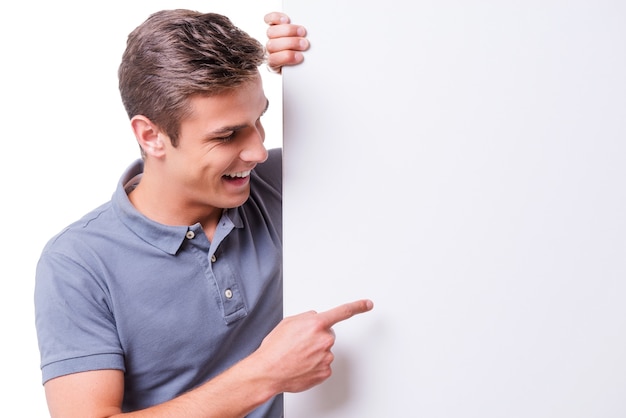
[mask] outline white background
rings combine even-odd
[[[495,0],[388,1],[371,3],[360,0],[284,0],[284,11],[308,28],[312,44],[305,65],[284,71],[285,241],[285,299],[287,315],[311,308],[322,309],[365,296],[374,299],[375,310],[336,326],[335,375],[324,384],[304,394],[287,397],[287,418],[381,418],[385,417],[456,418],[619,418],[626,417],[626,21],[626,5],[623,1]]]
[[[0,317],[3,340],[0,350],[3,361],[0,400],[4,416],[43,417],[48,415],[40,379],[39,358],[34,327],[33,296],[35,263],[45,242],[63,227],[110,198],[123,171],[139,154],[117,90],[117,70],[128,33],[155,11],[162,9],[183,8],[226,14],[237,25],[264,43],[266,26],[262,17],[268,12],[281,9],[280,0],[219,0],[123,1],[91,2],[63,0],[53,1],[12,1],[2,7],[0,33],[2,75],[0,79],[2,142],[0,165],[3,196],[0,219],[2,232],[0,274]],[[282,139],[281,77],[262,69],[266,92],[271,104],[264,118],[268,147],[280,146]]]
[[[288,397],[288,418],[420,416],[435,417],[621,417],[626,415],[625,310],[626,285],[625,106],[624,5],[617,1],[445,1],[415,3],[410,11],[398,0],[371,7],[362,2],[286,2],[285,10],[309,28],[313,45],[305,66],[285,72],[287,110],[286,280],[288,313],[327,307],[359,297],[372,297],[376,311],[337,326],[335,375],[328,382],[306,394]],[[3,147],[0,162],[3,196],[0,221],[3,233],[0,283],[3,371],[0,401],[11,416],[42,417],[47,415],[39,373],[32,300],[35,263],[46,240],[65,225],[109,198],[123,169],[139,155],[117,92],[116,73],[127,33],[155,10],[177,7],[223,12],[256,37],[264,41],[263,13],[281,8],[279,0],[110,2],[38,1],[5,4],[0,27]],[[280,76],[264,74],[266,92],[272,104],[265,119],[269,145],[280,145]]]

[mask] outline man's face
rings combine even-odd
[[[192,114],[181,122],[178,147],[173,148],[167,139],[165,162],[168,177],[177,188],[176,194],[182,198],[184,206],[211,209],[236,207],[244,203],[250,195],[250,172],[257,164],[265,161],[268,155],[264,145],[265,133],[260,119],[269,104],[263,90],[261,78],[258,74],[255,79],[225,93],[209,97],[198,96],[191,98]]]

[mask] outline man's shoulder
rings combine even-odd
[[[112,216],[112,203],[109,201],[90,211],[77,220],[68,225],[48,240],[43,252],[52,251],[57,251],[64,252],[71,249],[84,247],[88,245],[91,240],[99,236],[107,235],[116,228],[116,217]]]
[[[268,159],[264,162],[256,166],[253,172],[262,180],[277,189],[282,188],[282,149],[278,148],[268,150]]]

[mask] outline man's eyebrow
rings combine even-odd
[[[224,134],[224,133],[237,131],[244,128],[248,126],[247,124],[239,124],[241,125],[237,125],[227,126],[221,127],[211,132],[211,134],[215,135]],[[266,112],[269,107],[269,101],[270,100],[266,99],[266,104],[264,110],[262,111],[260,116],[263,116]]]
[[[246,127],[248,125],[234,125],[232,126],[225,126],[217,129],[210,132],[210,134],[215,135],[223,134],[225,133],[237,131]]]

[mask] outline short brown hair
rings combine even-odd
[[[173,145],[177,145],[180,124],[189,111],[189,97],[196,95],[215,95],[238,86],[256,76],[259,66],[265,61],[265,51],[260,42],[232,24],[227,17],[213,13],[203,14],[195,11],[178,9],[160,11],[151,15],[147,20],[130,33],[118,72],[121,97],[129,118],[138,115],[146,116],[169,136]]]

